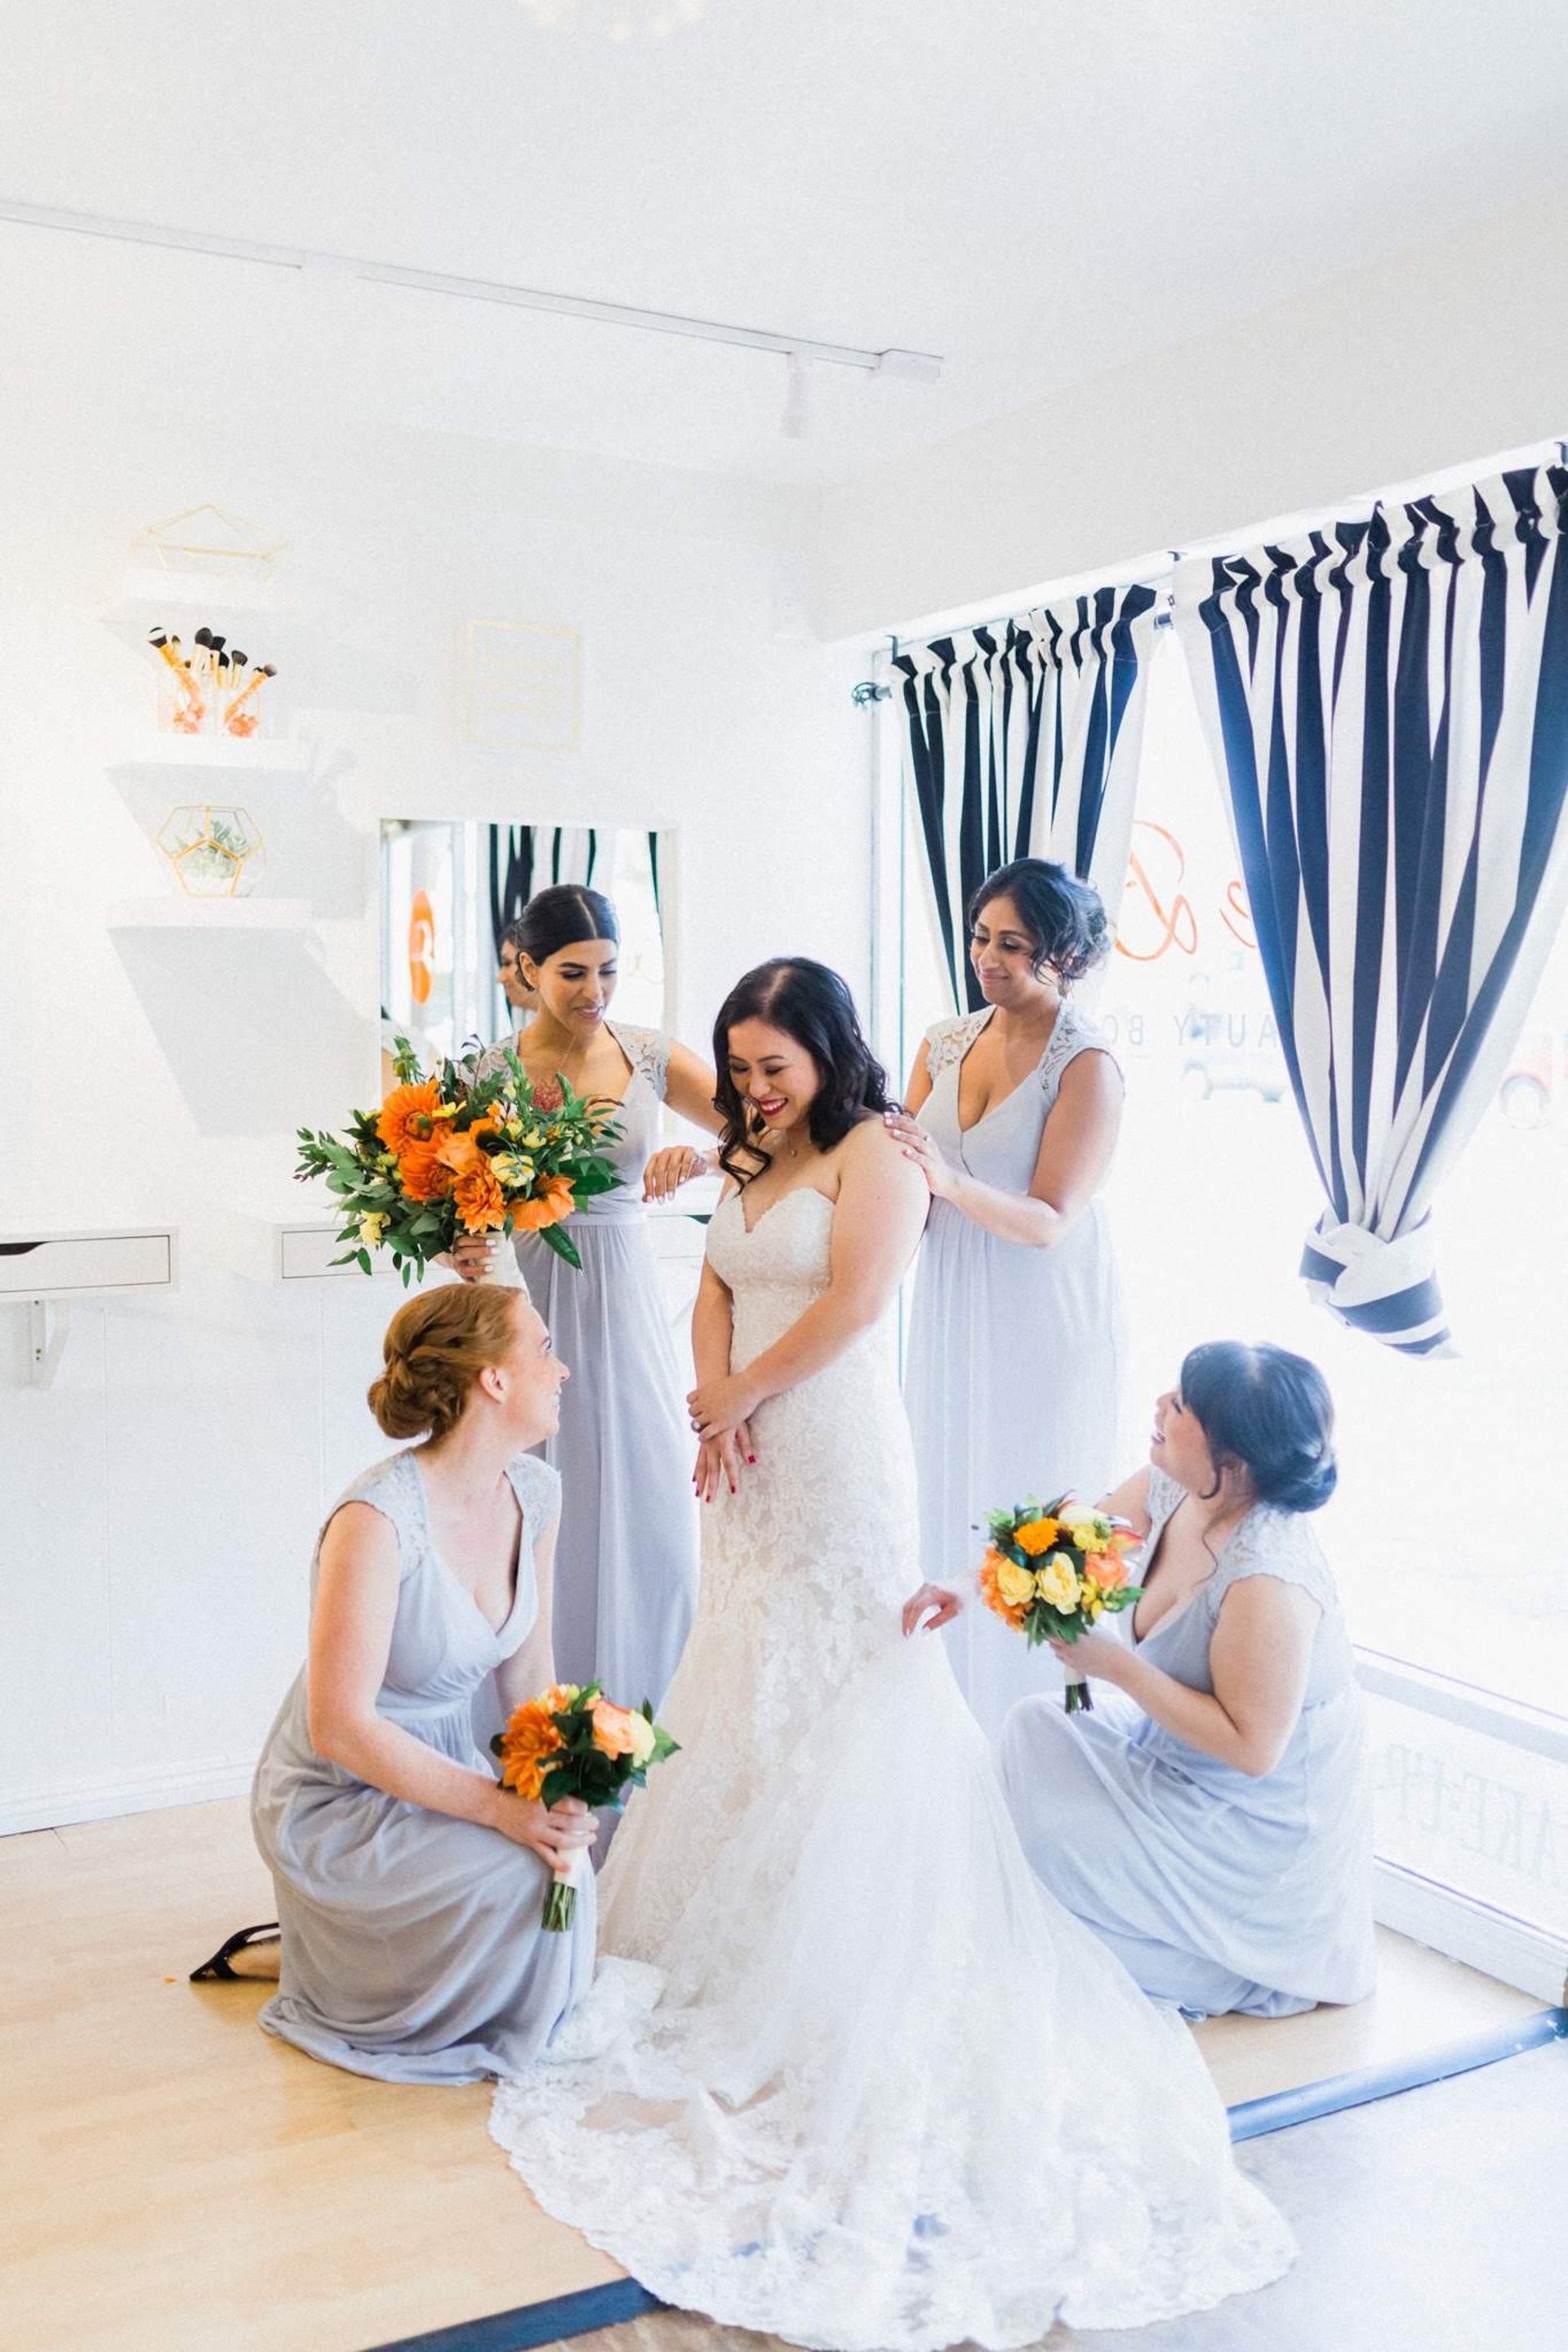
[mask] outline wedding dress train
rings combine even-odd
[[[830,2352],[928,2352],[969,2339],[997,2351],[1036,2343],[1059,2316],[1079,2326],[1126,2326],[1199,2309],[1280,2275],[1295,2252],[1288,2226],[1233,2164],[1223,2108],[1185,2026],[1147,2002],[1118,1962],[1043,1889],[1023,1857],[989,1750],[961,1697],[939,1639],[901,1635],[899,1608],[920,1577],[912,1451],[884,1327],[754,1416],[757,1464],[708,1510],[700,1614],[662,1716],[683,1748],[633,1801],[600,1885],[602,1969],[592,1996],[558,2035],[548,2061],[497,2090],[491,2129],[538,2198],[667,2302]],[[709,1254],[734,1300],[734,1363],[767,1349],[826,1286],[833,1202],[797,1188],[746,1226],[742,1198],[727,1199],[710,1225]]]

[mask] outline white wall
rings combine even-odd
[[[813,580],[813,604],[825,636],[904,627],[972,605],[1004,610],[1019,591],[1222,535],[1568,433],[1568,308],[1563,299],[1568,194],[1559,191],[1266,309],[1226,328],[1098,376],[952,439],[837,486],[826,495]]]
[[[863,986],[868,955],[867,723],[847,699],[857,665],[808,641],[797,624],[802,516],[789,496],[718,478],[458,440],[409,426],[364,358],[353,310],[289,277],[16,232],[0,239],[0,300],[14,329],[0,392],[0,889],[7,1146],[0,1157],[0,1235],[161,1220],[179,1227],[182,1278],[173,1294],[79,1304],[55,1387],[26,1386],[22,1312],[0,1307],[0,1829],[237,1788],[302,1650],[309,1550],[323,1504],[385,1446],[362,1403],[395,1288],[355,1280],[279,1288],[267,1280],[267,1224],[309,1207],[290,1181],[296,1126],[336,1123],[374,1084],[376,821],[384,812],[679,826],[677,1027],[701,1044],[721,990],[748,964],[784,948],[822,953]],[[311,775],[244,794],[269,841],[268,891],[311,900],[313,929],[293,937],[110,936],[108,902],[171,887],[139,819],[156,815],[156,791],[111,772],[154,710],[155,667],[105,629],[142,526],[199,499],[215,499],[286,536],[277,635],[289,724],[317,746]],[[584,635],[583,748],[575,754],[479,751],[458,740],[460,625],[470,616],[565,624]]]

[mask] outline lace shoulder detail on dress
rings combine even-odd
[[[521,1454],[509,1465],[509,1474],[527,1521],[530,1541],[535,1539],[559,1507],[562,1494],[562,1479],[557,1468],[535,1454]]]
[[[989,1007],[979,1011],[948,1018],[932,1024],[925,1035],[928,1075],[933,1084],[942,1072],[961,1062],[980,1034],[989,1017]]]
[[[322,1523],[321,1537],[343,1506],[357,1501],[370,1506],[389,1522],[397,1536],[400,1554],[400,1580],[405,1580],[417,1564],[425,1523],[423,1501],[413,1460],[414,1448],[403,1448],[360,1475],[333,1505]]]
[[[1157,1466],[1150,1465],[1146,1505],[1151,1526],[1151,1542],[1155,1538],[1182,1500],[1184,1490],[1177,1481]]]
[[[647,1028],[611,1024],[611,1032],[629,1060],[635,1072],[646,1078],[661,1101],[665,1096],[671,1042],[668,1034]]]
[[[1215,1607],[1232,1584],[1251,1576],[1266,1574],[1306,1589],[1326,1613],[1337,1608],[1337,1594],[1332,1574],[1317,1537],[1304,1514],[1265,1506],[1252,1509],[1223,1550],[1219,1567],[1209,1589]]]
[[[1069,1000],[1063,1004],[1036,1076],[1044,1092],[1054,1099],[1062,1074],[1073,1059],[1085,1051],[1098,1051],[1107,1054],[1121,1078],[1124,1076],[1120,1061],[1111,1049],[1102,1029]]]
[[[514,1051],[518,1050],[521,1031],[511,1034],[485,1049],[478,1057],[475,1066],[475,1079],[481,1079],[491,1075],[503,1066],[503,1058],[508,1047]]]

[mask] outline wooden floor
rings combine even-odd
[[[233,1927],[270,1916],[270,1886],[251,1848],[243,1805],[221,1802],[0,1840],[0,1905],[7,1979],[0,2033],[0,2339],[38,2352],[350,2352],[587,2287],[619,2275],[616,2266],[539,2210],[487,2137],[488,2089],[381,2085],[317,2063],[256,2030],[265,1986],[189,1986],[185,1973]],[[1198,2034],[1227,2104],[1458,2038],[1538,2010],[1540,2003],[1392,1937],[1384,1937],[1380,1992],[1360,2008],[1276,2021],[1215,2020]]]

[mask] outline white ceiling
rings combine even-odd
[[[388,289],[347,286],[310,364],[344,367],[417,423],[783,478],[840,478],[1517,201],[1559,172],[1561,92],[1568,68],[1568,8],[1552,0],[706,0],[702,19],[664,38],[610,39],[605,20],[639,0],[558,0],[569,21],[542,27],[525,0],[242,0],[218,9],[95,0],[2,1],[0,198],[142,218],[237,237],[310,247],[866,346],[929,350],[946,362],[936,387],[815,368],[809,437],[782,440],[783,361]],[[58,239],[60,278],[100,287],[119,248],[68,258]],[[256,277],[237,264],[175,265],[234,276],[237,322]],[[35,247],[44,231],[0,231],[0,261]]]

